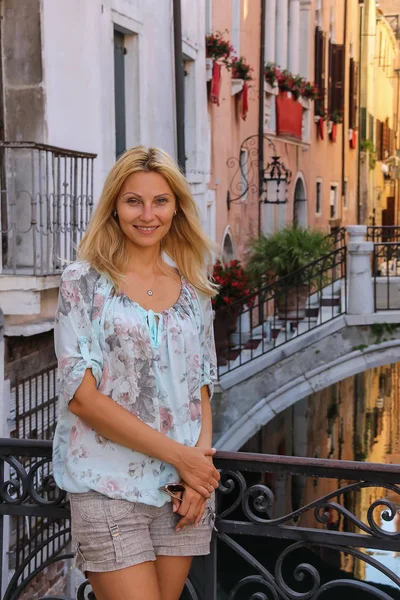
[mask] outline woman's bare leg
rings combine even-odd
[[[165,556],[159,555],[156,560],[156,568],[161,596],[161,600],[179,600],[181,594],[192,562],[192,557]]]
[[[154,561],[149,561],[131,567],[109,572],[88,572],[87,575],[94,592],[97,600],[162,600],[155,563]]]

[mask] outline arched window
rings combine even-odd
[[[293,218],[293,224],[303,228],[307,228],[307,203],[305,186],[302,177],[299,176],[296,183],[295,188],[294,195]]]
[[[223,245],[222,258],[223,262],[229,263],[229,261],[234,259],[235,257],[234,249],[233,244],[232,238],[229,232],[225,234]]]

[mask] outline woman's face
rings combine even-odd
[[[163,176],[155,172],[136,172],[128,177],[125,181],[116,202],[115,209],[118,215],[118,222],[123,232],[130,241],[135,245],[143,248],[158,245],[170,229],[176,208],[176,200],[173,192]]]

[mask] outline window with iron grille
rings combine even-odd
[[[333,44],[329,41],[329,72],[328,87],[329,91],[328,104],[328,112],[331,114],[336,111],[342,110],[344,102],[343,92],[344,88],[344,46],[339,44]]]

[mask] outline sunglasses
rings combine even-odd
[[[185,490],[184,486],[181,484],[167,484],[159,488],[159,490],[171,497],[176,499],[180,501],[182,501],[182,497],[177,494],[183,494]]]

